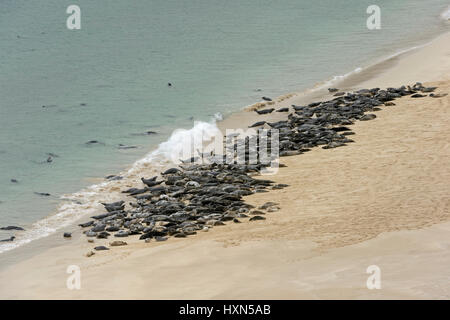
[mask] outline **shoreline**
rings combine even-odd
[[[130,185],[140,181],[136,175],[131,174],[129,179],[122,184],[113,184],[109,189],[105,186],[112,181],[102,180],[75,193],[63,197],[57,210],[46,217],[32,224],[31,232],[37,235],[30,240],[21,238],[18,232],[19,238],[10,251],[23,247],[32,246],[34,242],[62,232],[66,229],[75,230],[76,224],[82,219],[103,209],[97,204],[101,201],[112,201],[118,197],[117,193],[110,197],[104,195],[106,189],[108,193],[116,191],[126,185]],[[326,80],[310,88],[300,92],[288,93],[273,99],[273,104],[265,106],[277,108],[288,107],[293,104],[304,104],[312,101],[326,99],[331,97],[327,90],[327,86],[339,86],[343,89],[350,91],[358,86],[363,87],[377,86],[370,79],[376,79],[412,54],[423,51],[437,43],[442,42],[441,38],[448,37],[449,32],[445,32],[421,45],[405,49],[390,55],[364,67],[357,73],[355,69],[344,76],[336,76],[332,79]],[[284,115],[272,113],[268,116],[259,116],[249,111],[262,102],[257,102],[238,111],[233,112],[223,119],[216,122],[215,125],[224,132],[226,128],[234,129],[246,127],[260,120],[278,121],[283,119]],[[163,162],[156,164],[153,170],[148,170],[151,154],[158,150],[158,147],[116,175],[120,176],[125,175],[133,171],[146,170],[150,174],[157,173],[159,169],[164,169]],[[38,234],[39,230],[34,227],[45,228],[47,223],[53,220],[62,222],[50,224],[50,229],[55,227],[56,231],[50,231],[45,234]],[[82,201],[86,204],[80,207],[69,199],[76,201]],[[403,81],[391,81],[389,85],[396,86]],[[72,218],[74,212],[78,212],[76,218]],[[89,213],[80,214],[80,211],[89,211]],[[390,80],[386,79],[382,81],[388,84]],[[71,221],[62,219],[69,216]],[[16,247],[19,240],[24,242]],[[100,192],[92,197],[92,192]],[[5,254],[8,250],[0,253],[0,255]],[[89,196],[85,200],[85,194]],[[430,81],[429,78],[423,81]],[[41,241],[48,244],[48,241]]]
[[[414,298],[448,298],[445,288],[436,289],[436,285],[446,277],[445,261],[450,261],[450,254],[444,254],[449,226],[449,203],[442,202],[448,192],[446,157],[434,158],[450,150],[441,147],[448,136],[441,136],[448,122],[446,116],[434,122],[432,110],[439,110],[443,101],[449,106],[448,95],[444,100],[427,98],[415,99],[408,97],[399,99],[395,106],[383,108],[374,121],[358,122],[354,125],[356,143],[332,151],[317,148],[303,155],[282,158],[282,162],[288,165],[270,180],[291,185],[284,191],[275,189],[269,195],[262,193],[246,197],[246,202],[258,206],[270,199],[282,203],[280,211],[267,214],[267,221],[227,225],[184,239],[172,239],[166,243],[135,241],[138,239],[126,239],[129,245],[87,258],[82,256],[92,245],[83,237],[47,252],[0,274],[2,281],[12,276],[18,280],[3,287],[0,296],[7,298],[50,298],[54,295],[60,298],[90,299],[97,298],[149,299],[182,298],[201,299],[263,298],[272,299],[321,298],[367,298],[371,299]],[[371,291],[364,288],[366,276],[365,269],[370,264],[380,265],[387,282],[380,291]],[[79,265],[83,273],[83,287],[79,292],[65,289],[65,267],[72,264]],[[401,133],[412,129],[416,133],[405,142]],[[444,91],[450,91],[450,81],[436,83]],[[432,184],[422,183],[433,168]],[[37,267],[43,278],[36,277],[30,265]],[[437,211],[429,212],[429,202],[437,204]],[[414,264],[408,267],[404,266],[405,259],[414,259]],[[392,174],[388,179],[381,173],[380,168]],[[147,290],[148,286],[158,286],[159,292]],[[413,141],[421,141],[421,148],[415,148]],[[432,156],[432,162],[418,154]],[[398,134],[392,136],[393,123]],[[424,122],[414,122],[418,115]],[[431,275],[423,270],[434,270]],[[390,180],[399,184],[393,187]],[[427,285],[419,279],[430,281]],[[327,179],[331,173],[335,179]]]
[[[446,276],[445,261],[450,261],[445,251],[449,227],[447,222],[448,204],[439,200],[441,193],[448,191],[448,186],[441,181],[448,173],[447,166],[440,164],[448,150],[435,143],[438,136],[445,143],[445,116],[433,119],[433,113],[446,111],[445,105],[439,106],[439,99],[418,99],[402,98],[397,105],[378,111],[376,120],[356,123],[351,129],[356,132],[355,143],[332,151],[316,148],[305,155],[281,158],[289,167],[280,169],[278,176],[268,178],[291,186],[284,191],[277,190],[245,198],[251,203],[257,205],[275,198],[290,205],[282,205],[280,211],[267,215],[267,221],[224,226],[184,239],[172,239],[166,243],[129,241],[129,245],[87,258],[82,256],[92,247],[78,229],[73,240],[65,241],[59,233],[60,244],[0,272],[0,279],[19,279],[2,288],[0,296],[7,298],[117,298],[186,298],[187,291],[197,293],[192,298],[369,298],[411,298],[448,297],[446,292],[435,287]],[[403,76],[402,83],[417,81],[415,71],[408,67],[422,60],[424,64],[417,72],[428,71],[422,77],[440,81],[438,90],[449,90],[450,62],[446,55],[450,52],[448,32],[439,43],[410,54],[372,80],[367,87],[398,81]],[[365,268],[373,263],[381,264],[386,276],[395,276],[395,282],[389,281],[387,291],[373,292],[363,288],[366,279]],[[65,288],[65,267],[71,264],[81,265],[86,290],[70,291]],[[409,173],[423,171],[423,156],[411,156],[410,151],[423,155],[427,151],[438,170],[432,175],[415,178]],[[389,179],[397,181],[398,187],[393,188],[385,184],[385,170],[393,174]],[[431,202],[437,204],[434,225],[429,227]],[[409,200],[418,198],[415,187],[421,195],[434,195],[437,199]],[[151,284],[162,289],[157,293],[144,290]],[[403,265],[406,258],[415,260],[414,264],[407,267]],[[36,266],[41,272],[41,277],[36,277],[35,272],[30,266]],[[429,270],[431,263],[433,274],[421,274],[424,268]],[[421,213],[407,214],[414,208],[421,208]],[[236,290],[237,283],[245,283],[247,287]],[[377,215],[378,208],[384,208],[386,215]],[[433,192],[420,190],[424,187],[434,187]],[[331,235],[339,236],[338,248]],[[217,267],[224,264],[229,267],[219,272]],[[406,175],[402,181],[395,173]],[[181,270],[190,271],[188,279]],[[333,180],[325,180],[331,175],[337,175]],[[373,226],[372,231],[368,231],[364,226]],[[426,286],[420,279],[430,281]],[[355,180],[361,184],[352,187]],[[386,188],[388,193],[378,194]],[[413,148],[406,151],[409,143]],[[370,166],[379,166],[369,171]],[[342,197],[343,189],[348,194]],[[133,270],[132,274],[124,271]]]
[[[404,70],[405,65],[411,64],[411,61],[416,62],[428,56],[431,51],[439,49],[440,45],[436,45],[436,41],[441,37],[447,39],[449,38],[449,33],[441,35],[430,43],[431,47],[425,46],[417,51],[415,50],[406,54],[406,57],[398,58],[399,57],[394,58],[394,65],[382,71],[374,78],[360,82],[361,86],[368,87],[374,86],[381,81],[389,86],[389,83],[397,83],[401,77],[396,78],[391,76],[396,72],[394,68],[399,68]],[[448,61],[444,59],[439,59],[439,64],[435,63],[435,67],[424,76],[425,81],[448,80],[448,76],[443,78],[447,70],[450,70]],[[233,124],[242,126],[242,116],[243,114],[250,116],[244,120],[249,122],[256,120],[252,112],[250,115],[245,111],[240,111],[231,115],[219,123],[218,124],[219,127],[223,127],[228,126],[232,128]],[[297,95],[282,101],[275,106],[282,107],[286,105],[293,104],[293,101],[299,101],[299,96]],[[67,244],[65,242],[61,244],[61,247],[67,246],[71,248],[74,243],[83,244],[85,239],[82,235],[79,239],[73,239],[73,243]],[[356,85],[350,81],[346,82],[344,81],[342,86],[345,88],[350,88]],[[46,248],[44,252],[36,254],[36,258],[48,252],[59,248]],[[56,239],[60,238],[62,230],[60,230],[56,233],[48,238]],[[406,73],[406,77],[415,77],[414,72],[410,71]],[[79,230],[78,227],[74,228],[72,224],[69,228],[71,230]],[[258,121],[266,118],[257,116]],[[422,69],[417,71],[417,74],[425,71]],[[441,43],[446,41],[441,39]],[[410,56],[414,56],[407,61]],[[318,96],[323,93],[317,93]],[[441,49],[445,49],[443,45]],[[403,72],[403,76],[405,76],[405,72]],[[416,81],[421,79],[411,80]],[[432,45],[434,41],[435,46]],[[326,91],[324,95],[327,95]],[[309,97],[304,99],[310,99]],[[285,158],[282,158],[284,162]],[[429,79],[425,78],[429,77]]]

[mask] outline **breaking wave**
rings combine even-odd
[[[180,160],[178,156],[182,155],[185,150],[186,145],[191,145],[195,149],[201,149],[201,142],[221,134],[215,122],[222,119],[222,115],[218,112],[210,122],[195,122],[191,129],[178,129],[174,130],[169,139],[159,144],[157,148],[136,162],[128,169],[118,174],[116,177],[120,177],[120,180],[110,179],[97,184],[92,185],[78,192],[60,197],[64,204],[61,204],[55,213],[34,223],[25,231],[16,233],[16,239],[12,242],[7,242],[0,244],[0,253],[14,249],[30,242],[50,235],[61,229],[72,225],[78,220],[82,218],[91,216],[104,210],[100,202],[112,202],[121,199],[126,200],[124,194],[120,191],[140,183],[140,178],[145,177],[154,176]]]
[[[441,18],[442,19],[446,21],[450,21],[450,7],[449,5],[446,9],[446,10],[443,11],[440,16]]]

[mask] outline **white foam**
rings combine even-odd
[[[160,144],[157,149],[150,153],[145,157],[137,162],[135,164],[128,172],[128,174],[133,174],[150,164],[159,163],[173,163],[178,164],[180,161],[194,156],[197,149],[201,149],[203,142],[210,140],[215,137],[219,136],[221,139],[223,135],[216,125],[216,119],[222,118],[217,113],[211,122],[195,122],[193,128],[189,129],[176,129],[172,134],[168,140]],[[193,151],[187,153],[185,151]]]
[[[24,231],[17,234],[16,239],[12,242],[7,242],[0,244],[0,253],[14,249],[30,242],[36,240],[46,237],[54,233],[58,230],[68,226],[78,219],[87,214],[92,215],[103,207],[97,202],[89,202],[88,198],[93,198],[95,191],[90,189],[98,186],[90,186],[86,191],[82,191],[66,198],[63,200],[72,200],[73,202],[61,204],[56,213],[49,216],[34,223]],[[78,197],[81,201],[77,201]]]
[[[440,16],[441,18],[442,19],[448,21],[450,20],[450,6],[448,6],[447,9],[442,12]]]
[[[360,73],[363,69],[364,68],[359,67],[343,75],[337,75],[325,81],[318,84],[311,89],[311,91],[316,91],[320,90],[325,89],[342,81],[353,75]]]

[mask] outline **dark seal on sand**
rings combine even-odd
[[[275,109],[274,108],[269,108],[271,109],[258,110],[256,110],[254,111],[260,115],[268,114],[272,113]]]

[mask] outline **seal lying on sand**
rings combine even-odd
[[[261,115],[265,114],[269,114],[273,112],[275,110],[274,108],[270,108],[270,109],[259,110],[255,110],[255,112]]]
[[[265,121],[260,121],[258,122],[257,122],[250,126],[248,127],[251,128],[261,126],[265,124],[267,122]]]
[[[430,97],[435,98],[439,98],[444,97],[448,95],[447,93],[443,94],[435,94],[433,93],[429,95]]]
[[[149,179],[141,178],[141,181],[146,185],[149,187],[152,187],[160,184],[164,181],[160,180],[162,181],[156,181],[157,176],[154,177]]]
[[[127,193],[134,198],[129,204],[131,210],[125,210],[110,204],[111,208],[119,210],[92,216],[95,220],[79,225],[88,228],[84,233],[88,237],[104,238],[109,236],[109,232],[116,232],[111,236],[122,237],[138,235],[141,240],[157,239],[171,237],[183,238],[232,221],[238,223],[236,219],[248,218],[253,223],[264,223],[265,216],[280,209],[277,203],[267,202],[256,210],[250,210],[255,207],[247,203],[243,197],[248,195],[286,187],[286,184],[275,184],[269,180],[253,177],[256,173],[263,173],[270,164],[271,159],[255,163],[237,163],[238,157],[230,151],[233,161],[222,161],[203,164],[183,164],[165,171],[159,178],[164,181],[161,185],[140,189],[132,188],[122,192]],[[374,112],[381,110],[381,106],[400,97],[417,94],[423,87],[418,84],[409,89],[405,86],[383,90],[376,88],[358,90],[327,101],[318,101],[296,109],[296,112],[288,115],[287,120],[263,124],[278,129],[279,140],[278,147],[280,156],[288,156],[305,153],[313,148],[333,149],[355,142],[347,137],[351,132],[349,126],[358,121],[366,121],[376,119]],[[250,145],[250,137],[240,139],[234,135],[228,135],[223,139],[237,138],[230,147],[232,151],[242,146],[246,158],[259,147]],[[220,160],[224,160],[224,149],[217,153],[203,153],[197,150],[200,156]],[[157,177],[142,180],[153,185]],[[270,141],[262,139],[264,143]]]

